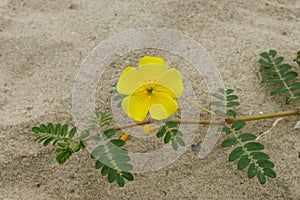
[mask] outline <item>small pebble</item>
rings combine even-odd
[[[31,105],[26,105],[26,109],[29,110],[30,110],[34,107]]]
[[[201,142],[197,142],[197,143],[191,145],[192,152],[193,151],[198,153],[200,151],[201,147]]]

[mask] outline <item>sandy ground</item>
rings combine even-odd
[[[295,118],[285,119],[272,133],[261,139],[273,160],[278,177],[262,186],[255,180],[248,180],[245,171],[236,171],[236,164],[226,162],[229,151],[220,148],[221,140],[207,158],[202,160],[191,149],[171,165],[158,171],[135,175],[135,181],[126,184],[125,188],[118,188],[115,184],[109,185],[94,167],[87,150],[73,156],[65,165],[57,165],[53,148],[34,143],[29,133],[32,126],[51,121],[73,124],[71,109],[72,105],[72,89],[77,70],[90,51],[105,39],[115,34],[132,28],[151,27],[169,28],[184,33],[202,44],[212,57],[218,68],[227,87],[234,88],[240,97],[242,105],[239,110],[242,114],[257,114],[261,111],[265,113],[288,109],[296,105],[283,106],[283,99],[269,96],[265,86],[262,87],[257,62],[259,53],[270,48],[276,49],[290,61],[299,48],[300,40],[300,2],[295,0],[277,1],[250,1],[246,4],[239,1],[166,1],[131,1],[53,0],[49,1],[37,0],[1,0],[0,5],[0,186],[0,199],[286,199],[300,199],[299,131],[294,129]],[[274,120],[264,120],[247,126],[247,131],[259,134],[268,129]],[[200,134],[205,131],[200,128]]]

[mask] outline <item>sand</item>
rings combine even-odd
[[[65,165],[59,165],[55,160],[54,148],[35,143],[30,133],[31,127],[42,123],[57,122],[75,125],[72,115],[72,90],[77,71],[92,49],[104,40],[116,34],[130,29],[148,27],[168,28],[189,36],[201,44],[211,56],[221,74],[226,87],[235,89],[241,100],[241,105],[238,111],[242,115],[274,112],[294,108],[297,104],[285,106],[281,97],[269,97],[269,88],[261,84],[261,78],[257,61],[261,52],[273,48],[291,62],[299,48],[300,38],[300,3],[295,0],[250,1],[246,3],[241,1],[132,1],[54,0],[50,1],[34,0],[1,0],[0,5],[0,187],[0,199],[286,199],[300,199],[300,169],[298,153],[300,149],[299,129],[294,129],[296,118],[286,118],[273,129],[272,133],[262,138],[261,141],[274,162],[278,177],[261,186],[256,179],[248,180],[245,171],[238,171],[235,163],[230,163],[226,160],[231,149],[222,149],[220,140],[206,159],[200,159],[197,154],[190,149],[172,164],[158,171],[135,174],[135,181],[126,183],[125,188],[119,188],[114,184],[110,185],[93,166],[94,162],[90,159],[88,151],[83,151],[73,156]],[[251,122],[245,130],[258,134],[267,130],[275,120],[264,120],[259,122]],[[199,133],[201,139],[207,129],[200,126]]]

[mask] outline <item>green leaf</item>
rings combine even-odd
[[[257,174],[258,178],[258,179],[261,184],[265,184],[266,180],[266,176],[260,171],[259,170]]]
[[[259,55],[262,57],[268,59],[270,56],[267,52],[264,52]]]
[[[116,176],[116,180],[117,184],[121,187],[124,187],[125,183],[124,179],[121,175],[117,174]]]
[[[231,152],[229,156],[229,160],[230,162],[235,160],[239,158],[244,154],[243,149],[242,147],[238,147],[236,148]]]
[[[236,112],[233,110],[228,110],[226,113],[226,115],[236,117]]]
[[[105,152],[104,146],[102,145],[100,145],[94,149],[91,154],[91,157],[94,158],[95,158],[101,155],[101,153]]]
[[[92,140],[97,141],[101,141],[103,139],[99,136],[94,135],[89,138]]]
[[[109,147],[109,151],[111,154],[120,155],[127,155],[128,153],[128,151],[122,148],[114,146],[115,147]]]
[[[259,59],[258,63],[262,64],[260,65],[268,66],[272,66],[272,64],[269,60],[265,59]]]
[[[77,130],[77,128],[75,127],[73,127],[70,132],[69,135],[70,138],[73,138]]]
[[[279,66],[279,70],[282,74],[283,73],[290,69],[292,67],[288,64],[283,64]]]
[[[77,143],[73,144],[72,148],[74,152],[78,152],[81,148],[81,144],[80,143]]]
[[[225,97],[223,95],[216,93],[211,95],[214,97],[215,97],[220,100],[225,100]]]
[[[131,164],[127,163],[117,163],[117,165],[119,168],[120,169],[123,171],[128,172],[132,170],[133,168]]]
[[[177,137],[182,137],[183,135],[181,131],[176,129],[173,129],[171,132]]]
[[[238,162],[237,167],[240,171],[241,170],[248,166],[250,162],[250,160],[248,156],[249,155],[245,155],[241,157]]]
[[[295,60],[299,66],[300,68],[300,51],[298,51],[297,54],[296,60]]]
[[[157,134],[156,134],[159,139],[161,137],[165,134],[166,130],[166,126],[161,126],[158,130]]]
[[[118,147],[122,147],[125,143],[126,142],[120,139],[114,139],[109,141],[111,142],[111,143]]]
[[[219,110],[215,110],[214,112],[218,115],[224,115],[225,113],[224,112]]]
[[[52,145],[55,146],[56,144],[56,143],[61,139],[57,138],[53,140]]]
[[[251,152],[250,155],[251,156],[255,159],[258,160],[266,160],[270,158],[269,155],[266,154],[262,152]]]
[[[293,71],[289,71],[291,72],[287,72],[287,73],[283,75],[284,81],[287,81],[285,82],[293,80],[294,78],[298,76],[298,73],[297,73]]]
[[[269,54],[271,57],[275,57],[277,53],[276,50],[269,50]]]
[[[113,155],[112,159],[117,163],[126,163],[130,161],[130,157],[127,155]]]
[[[270,82],[276,83],[283,82],[278,78],[266,78],[261,82],[265,83]]]
[[[237,100],[238,98],[238,96],[234,95],[230,95],[226,97],[227,102],[228,101]]]
[[[271,178],[276,178],[276,174],[272,169],[268,168],[264,168],[263,171],[264,171],[263,174]]]
[[[59,136],[61,135],[61,124],[59,123],[57,124],[56,125],[55,130],[55,134]]]
[[[262,67],[260,68],[260,72],[262,72],[272,74],[277,74],[276,70],[273,69],[269,67]]]
[[[111,183],[115,181],[116,177],[117,174],[115,169],[111,168],[109,168],[108,172],[108,176],[107,179],[108,177],[108,182]]]
[[[102,163],[98,160],[96,160],[95,167],[97,169],[99,169],[103,167],[104,166],[103,163]]]
[[[59,164],[63,164],[65,162],[69,159],[73,152],[71,148],[67,147],[65,148],[61,148],[61,149],[60,153],[56,156],[56,159]]]
[[[109,129],[105,131],[104,134],[107,138],[111,138],[114,134],[115,136],[116,130],[115,129]]]
[[[129,181],[133,181],[134,179],[133,175],[129,172],[122,172],[122,177],[123,177]]]
[[[48,137],[48,135],[43,135],[38,137],[34,140],[37,141],[39,143],[47,139]]]
[[[176,140],[173,139],[171,142],[172,146],[173,149],[176,150],[178,149],[178,145],[176,141]]]
[[[68,143],[64,142],[60,142],[59,141],[58,146],[63,147],[68,147],[70,145]]]
[[[48,129],[50,134],[54,134],[55,132],[55,131],[54,127],[52,123],[49,123],[48,125]]]
[[[167,132],[164,138],[164,144],[166,144],[170,142],[172,136],[171,132]]]
[[[277,89],[276,89],[272,91],[271,90],[271,95],[274,95],[279,93],[283,93],[287,91],[287,89],[285,88],[279,88]]]
[[[32,130],[34,133],[40,133],[41,131],[42,130],[38,127],[33,127]]]
[[[185,145],[185,143],[181,137],[177,137],[175,138],[177,143],[181,146],[184,147]]]
[[[68,129],[68,125],[66,124],[65,123],[62,127],[61,136],[66,137]]]
[[[222,132],[228,133],[232,131],[231,130],[229,127],[222,127]]]
[[[258,160],[257,163],[260,167],[265,168],[273,168],[274,166],[274,165],[271,161],[267,160]]]
[[[283,57],[278,57],[274,59],[274,63],[276,64],[280,64],[284,59]]]
[[[254,163],[252,163],[249,165],[248,172],[248,178],[250,179],[254,177],[257,173],[258,170]]]
[[[234,145],[238,143],[235,137],[231,137],[233,138],[228,138],[223,141],[221,146],[224,147],[229,147]]]
[[[245,125],[246,123],[244,121],[238,120],[234,122],[232,126],[232,129],[237,130],[235,131],[242,129]]]
[[[290,88],[291,91],[294,91],[300,89],[300,82],[296,82],[292,84],[291,84],[289,88]]]
[[[172,121],[170,121],[166,123],[166,126],[170,128],[172,128],[177,127],[177,123]]]
[[[250,142],[246,144],[245,143],[244,147],[247,148],[248,151],[260,150],[264,149],[264,146],[261,144],[257,142]]]
[[[48,127],[43,124],[40,126],[40,128],[42,133],[49,133],[48,128]]]
[[[243,134],[239,135],[239,137],[237,138],[242,139],[240,140],[244,142],[245,141],[255,140],[256,138],[256,136],[252,134],[248,133]]]
[[[101,171],[101,175],[104,176],[108,174],[109,168],[108,166],[104,165]]]
[[[290,97],[286,97],[285,103],[288,104],[293,100],[293,98],[289,96]],[[298,99],[299,99],[299,98],[298,97]]]
[[[240,104],[238,102],[232,101],[227,103],[227,107],[239,106],[238,105]]]
[[[234,90],[232,89],[227,89],[226,92],[227,96],[228,95],[234,92]]]
[[[44,141],[43,145],[46,146],[52,141],[56,138],[53,137],[50,137]]]
[[[112,162],[110,161],[112,161],[109,156],[108,154],[103,152],[101,155],[100,153],[100,155],[97,159],[103,163],[103,164],[108,166],[112,166]]]
[[[218,91],[223,94],[227,93],[226,92],[224,88],[219,88]]]
[[[88,130],[83,130],[80,135],[80,139],[84,139],[88,137],[90,134]]]
[[[87,142],[82,140],[80,140],[81,148],[86,148],[87,146]]]
[[[225,106],[222,102],[216,101],[215,101],[211,103],[211,105],[221,107],[225,107]]]
[[[171,130],[171,132],[173,136],[173,137],[181,134],[182,137],[182,133],[178,130],[176,129],[172,129],[174,130]]]

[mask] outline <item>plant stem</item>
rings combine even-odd
[[[268,114],[256,115],[240,117],[232,118],[227,118],[224,120],[215,121],[205,120],[188,120],[170,119],[165,122],[172,121],[173,121],[179,124],[192,124],[211,125],[215,125],[224,126],[227,122],[227,124],[231,124],[237,120],[248,121],[258,120],[270,118],[275,118],[287,116],[299,115],[300,109],[300,108],[296,108],[298,109],[286,111]],[[124,125],[119,127],[115,127],[116,130],[120,130],[124,129],[141,125],[150,124],[154,122],[154,121],[150,119],[146,119],[146,120],[139,122],[132,123]]]
[[[240,117],[235,118],[225,119],[226,123],[231,124],[235,121],[237,120],[248,121],[259,120],[269,118],[274,118],[287,116],[298,115],[300,111],[300,108],[296,108],[298,109],[286,111],[274,113],[268,114],[256,115]]]
[[[183,96],[180,97],[194,106],[198,108],[203,111],[204,111],[213,115],[215,115],[217,114],[212,111],[200,105],[199,105],[191,100]]]

